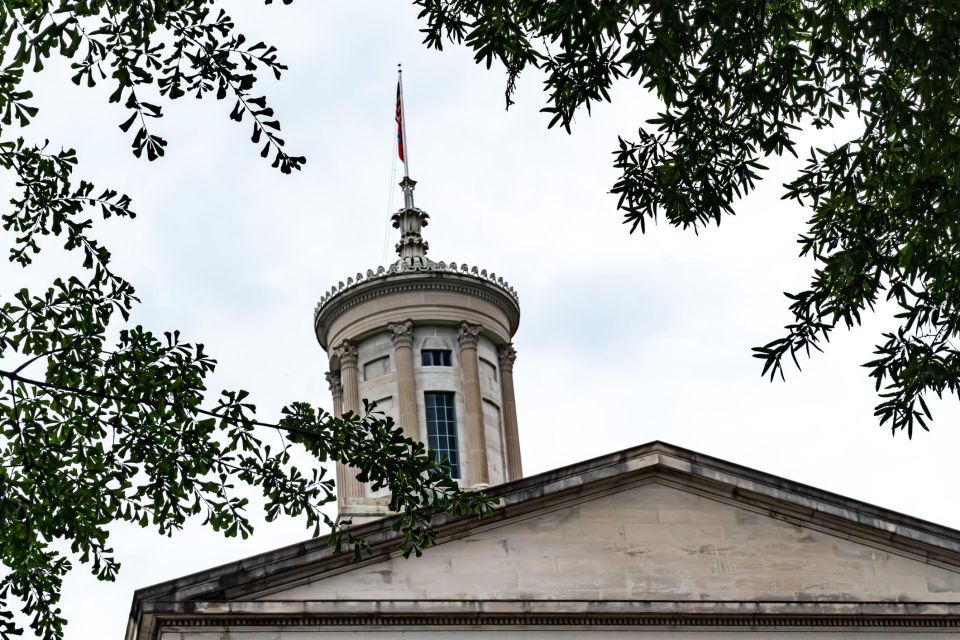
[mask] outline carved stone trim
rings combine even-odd
[[[466,448],[465,460],[467,487],[477,489],[489,486],[489,472],[485,433],[483,421],[482,397],[477,350],[479,337],[482,327],[463,321],[460,326],[458,336],[460,351],[460,360],[464,400],[464,417]]]
[[[523,627],[571,627],[642,628],[651,629],[680,627],[718,630],[725,629],[748,631],[752,628],[831,629],[960,629],[960,614],[875,614],[851,613],[831,614],[747,613],[737,614],[684,612],[680,606],[679,611],[672,613],[608,613],[594,612],[545,614],[520,612],[391,614],[377,613],[348,615],[306,613],[286,615],[174,616],[157,617],[154,637],[158,637],[161,630],[189,627],[232,627],[234,631],[244,627],[382,627]]]
[[[431,282],[420,281],[395,282],[366,289],[354,289],[328,306],[317,312],[314,318],[314,328],[322,346],[326,347],[326,334],[337,318],[354,307],[379,297],[412,291],[436,291],[449,292],[467,295],[491,303],[504,313],[508,322],[507,331],[514,331],[519,321],[519,305],[505,296],[496,295],[496,289],[486,289],[481,282],[454,282],[437,279]]]
[[[458,339],[461,349],[466,348],[476,348],[482,327],[479,325],[474,325],[463,321],[460,326],[458,334]]]
[[[332,371],[325,374],[325,377],[328,383],[330,392],[335,396],[342,394],[342,385],[340,373],[339,371]]]
[[[414,374],[413,345],[413,323],[410,319],[397,323],[391,323],[386,326],[390,332],[395,349],[396,377],[399,400],[399,422],[406,436],[413,439],[419,439],[419,425]]]
[[[391,323],[386,326],[391,333],[392,342],[396,348],[403,347],[412,347],[413,335],[413,323],[410,319],[399,323]]]
[[[314,310],[314,321],[318,321],[321,315],[329,315],[327,309],[335,302],[341,303],[332,313],[332,319],[358,302],[386,293],[419,289],[433,289],[450,290],[477,295],[476,290],[468,290],[464,285],[468,283],[484,288],[488,287],[504,296],[516,311],[519,307],[519,301],[515,290],[493,274],[485,275],[455,269],[435,269],[428,266],[421,269],[399,270],[374,274],[370,271],[366,277],[357,273],[357,282],[348,277],[348,284],[342,286],[325,295]],[[492,296],[478,295],[489,301],[507,311],[507,307],[499,300]],[[442,278],[452,276],[461,280],[461,285],[449,282],[438,283]],[[413,280],[418,283],[411,286],[410,277],[422,276],[429,280]],[[355,294],[360,292],[366,293],[362,297],[350,299],[347,294]],[[375,292],[372,296],[368,294],[372,287]],[[374,285],[379,285],[384,288],[379,290]],[[348,299],[347,303],[343,306],[344,299]]]
[[[341,366],[356,367],[358,360],[358,350],[355,344],[349,341],[345,340],[333,349],[333,353],[340,360]]]
[[[960,567],[960,531],[928,522],[665,443],[653,442],[488,489],[488,495],[498,499],[502,507],[484,518],[436,514],[432,522],[439,544],[523,517],[650,483],[664,484],[789,523],[849,539],[892,554],[956,572]],[[351,554],[336,555],[325,536],[139,590],[134,597],[134,615],[164,616],[198,614],[202,603],[204,615],[236,616],[244,598],[248,598],[261,614],[266,603],[262,598],[312,580],[343,573],[354,566]],[[792,616],[799,620],[838,619],[830,616],[918,618],[937,624],[944,618],[960,619],[960,601],[935,603],[877,602],[743,602],[739,609],[730,609],[737,603],[608,601],[604,607],[632,607],[633,614],[680,613],[702,616],[755,613]],[[396,515],[365,526],[363,533],[376,558],[398,553],[401,535],[394,530]],[[533,610],[525,602],[504,601],[499,606],[555,614],[559,605],[569,614],[588,609],[570,609],[590,603],[539,602]],[[296,614],[340,611],[330,602],[287,603],[300,608]],[[466,602],[457,601],[453,613],[465,615],[476,611]],[[344,615],[362,614],[353,601],[342,605],[351,607]],[[384,600],[369,605],[376,611],[388,613]],[[422,609],[424,601],[408,603]]]
[[[315,310],[315,316],[327,304],[344,292],[371,282],[390,278],[394,276],[415,273],[454,274],[474,278],[485,281],[498,286],[511,296],[515,302],[519,301],[517,292],[509,283],[492,272],[488,273],[486,269],[479,269],[475,266],[471,268],[466,264],[435,262],[423,256],[404,258],[391,265],[387,270],[381,265],[375,273],[371,268],[367,270],[366,274],[357,273],[355,277],[348,277],[345,284],[342,280],[328,292],[322,296]]]
[[[395,249],[398,254],[404,257],[408,254],[412,257],[419,257],[425,255],[429,249],[429,243],[419,236],[403,236],[400,241],[395,244]]]
[[[498,355],[501,368],[505,370],[507,369],[512,370],[517,356],[517,353],[512,343],[498,346]]]
[[[500,368],[500,382],[502,405],[503,444],[506,460],[507,480],[512,481],[517,480],[523,477],[516,401],[513,378],[513,369],[517,354],[511,342],[498,346],[498,357]]]

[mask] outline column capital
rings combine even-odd
[[[459,329],[458,340],[461,348],[476,348],[478,341],[480,332],[482,328],[480,325],[474,325],[466,322],[462,322]]]
[[[335,395],[342,393],[342,385],[340,373],[339,371],[332,371],[325,374],[325,377],[328,383],[330,392]]]
[[[404,347],[412,347],[413,339],[413,323],[410,319],[399,323],[391,323],[386,326],[391,333],[391,337],[395,348]]]
[[[498,347],[498,353],[501,369],[512,371],[517,354],[516,350],[514,348],[512,343],[507,343]]]
[[[358,360],[358,350],[355,344],[347,340],[343,340],[338,346],[333,349],[333,353],[339,358],[342,367],[343,365],[356,367]]]

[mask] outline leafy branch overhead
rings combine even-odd
[[[477,63],[501,62],[508,72],[507,106],[519,75],[529,66],[543,71],[550,126],[572,127],[577,110],[607,100],[616,81],[634,80],[661,99],[662,112],[642,125],[635,140],[621,138],[612,154],[619,177],[612,190],[632,232],[662,215],[670,224],[696,231],[734,213],[734,203],[748,194],[763,175],[768,156],[799,155],[804,128],[830,128],[842,117],[862,123],[862,132],[832,149],[810,149],[804,169],[785,186],[784,198],[797,201],[813,211],[799,251],[815,263],[810,287],[788,295],[793,320],[780,338],[754,350],[766,374],[784,376],[784,363],[823,348],[836,326],[854,327],[883,299],[898,306],[899,328],[886,334],[867,367],[881,398],[875,412],[881,423],[912,436],[916,424],[926,429],[931,416],[925,397],[960,394],[960,191],[960,13],[952,0],[675,0],[582,2],[578,0],[418,0],[426,45],[440,50],[447,40],[472,48]]]
[[[200,344],[186,343],[175,330],[159,335],[127,321],[138,300],[133,285],[113,270],[110,251],[95,236],[99,218],[135,218],[130,197],[75,177],[77,153],[48,142],[31,142],[26,135],[39,108],[26,84],[54,54],[69,59],[77,86],[110,85],[109,101],[128,111],[119,127],[132,135],[133,155],[153,161],[163,156],[168,142],[152,128],[164,113],[161,103],[190,95],[232,101],[231,119],[249,122],[259,153],[285,174],[303,167],[304,158],[287,154],[272,107],[254,91],[260,71],[280,78],[284,69],[273,46],[248,42],[229,17],[210,0],[11,0],[0,4],[0,166],[16,176],[16,193],[0,216],[12,261],[27,268],[52,236],[80,258],[81,269],[54,280],[45,290],[0,291],[0,380],[0,640],[22,632],[12,612],[19,607],[37,636],[61,639],[65,623],[58,604],[64,576],[76,562],[89,565],[96,577],[112,581],[119,567],[109,543],[108,525],[116,521],[134,522],[170,535],[193,516],[226,535],[247,537],[252,530],[248,498],[259,492],[268,521],[283,515],[301,518],[316,536],[324,526],[333,530],[332,543],[362,554],[365,544],[346,533],[321,510],[334,499],[334,483],[317,463],[336,460],[356,467],[361,479],[389,492],[407,553],[418,553],[434,539],[429,524],[432,512],[483,513],[493,505],[479,493],[463,494],[432,454],[371,407],[363,414],[336,418],[306,403],[290,403],[277,423],[259,420],[246,391],[224,391],[211,406],[206,381],[216,364]],[[291,462],[298,448],[316,462],[304,470]]]

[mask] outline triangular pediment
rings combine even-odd
[[[263,600],[658,600],[703,600],[954,601],[960,593],[960,573],[891,550],[846,538],[826,530],[795,524],[748,507],[698,494],[682,484],[653,480],[630,488],[585,499],[569,505],[481,529],[427,550],[419,559],[394,557],[329,576],[321,575],[292,587],[257,596]]]
[[[203,620],[210,616],[235,615],[236,625],[265,614],[297,624],[344,615],[356,622],[397,616],[491,615],[498,620],[518,620],[535,612],[545,620],[580,614],[626,616],[641,625],[667,619],[698,624],[704,614],[739,625],[747,614],[751,624],[807,624],[821,615],[828,626],[841,619],[853,625],[895,617],[903,624],[960,624],[960,532],[670,445],[655,442],[488,489],[502,506],[483,519],[437,515],[434,522],[439,542],[418,558],[402,559],[391,517],[355,529],[370,543],[374,555],[356,564],[347,554],[335,555],[324,537],[143,589],[135,593],[129,638],[154,638],[164,620]]]

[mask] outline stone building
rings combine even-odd
[[[420,233],[430,217],[414,205],[414,181],[406,177],[402,182],[405,204],[391,219],[401,235],[395,249],[401,258],[387,269],[370,270],[334,287],[316,307],[314,326],[318,341],[330,356],[329,380],[335,416],[348,411],[361,412],[363,400],[376,402],[378,409],[391,416],[408,435],[448,458],[453,476],[466,488],[479,489],[522,477],[512,370],[515,356],[511,340],[518,328],[520,311],[516,292],[496,274],[458,263],[435,262],[427,258],[428,244]],[[357,524],[386,515],[386,496],[378,496],[356,480],[353,469],[339,463],[337,470],[339,516]]]
[[[724,640],[748,633],[757,638],[901,637],[919,640],[960,634],[960,532],[657,441],[527,478],[522,473],[513,382],[514,351],[511,342],[520,321],[515,291],[494,273],[429,259],[421,231],[429,217],[413,203],[414,181],[403,181],[405,204],[392,220],[400,232],[396,264],[349,278],[325,295],[315,311],[315,334],[329,357],[329,381],[336,412],[357,411],[370,400],[446,460],[463,487],[482,490],[499,499],[499,509],[483,519],[439,515],[434,519],[438,543],[418,558],[403,559],[384,496],[371,492],[345,466],[337,469],[339,511],[370,544],[373,553],[360,562],[334,553],[322,537],[136,591],[130,615],[126,640],[378,640],[386,638],[547,638]]]

